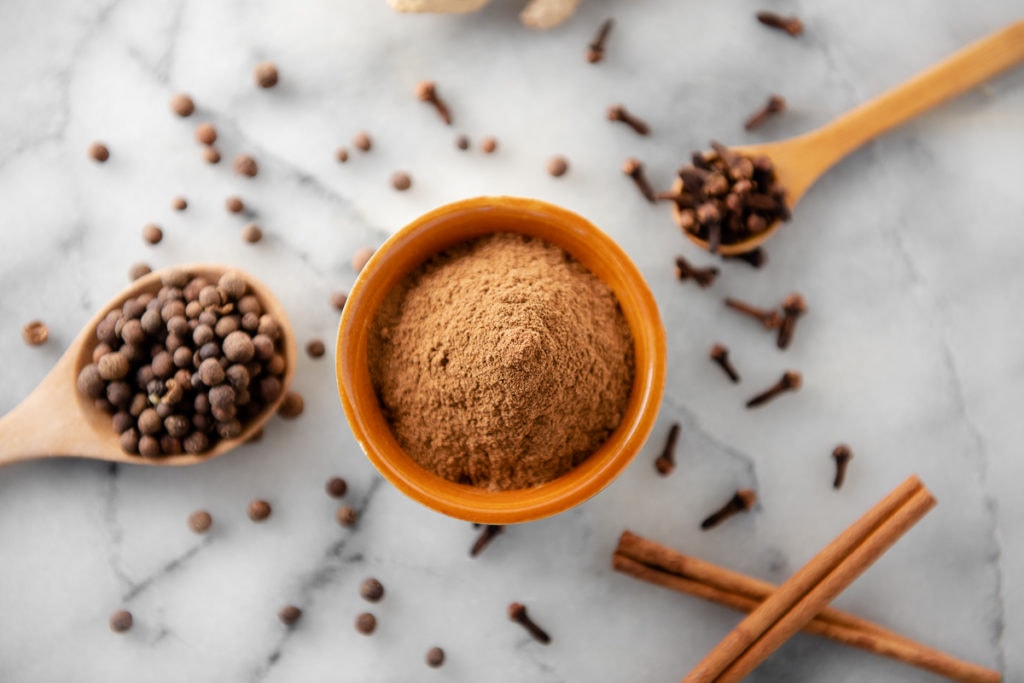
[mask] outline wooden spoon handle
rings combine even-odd
[[[939,104],[964,92],[1024,60],[1024,20],[1020,20],[962,49],[936,65],[874,99],[861,105],[807,136],[810,149],[822,166],[815,171],[822,173],[842,158],[866,142]]]

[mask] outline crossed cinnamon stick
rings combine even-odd
[[[935,500],[916,477],[911,477],[848,529],[800,571],[779,587],[678,553],[625,530],[612,559],[613,569],[660,586],[752,613],[690,673],[684,682],[723,683],[742,679],[795,632],[801,629],[966,683],[999,683],[1000,673],[965,661],[921,644],[860,618],[825,606],[934,505]]]

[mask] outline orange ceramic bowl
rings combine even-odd
[[[633,262],[610,238],[581,216],[542,201],[508,197],[481,197],[448,204],[419,217],[387,240],[366,264],[350,292],[339,324],[336,371],[341,400],[355,438],[380,473],[406,495],[430,508],[453,517],[485,524],[509,524],[536,520],[562,512],[591,498],[616,478],[640,450],[652,429],[663,392],[666,363],[665,335],[654,298]],[[631,330],[635,349],[635,378],[626,412],[618,428],[590,457],[564,475],[548,483],[527,489],[491,491],[445,480],[424,469],[401,449],[380,407],[372,385],[367,362],[369,330],[377,310],[387,293],[409,273],[440,251],[493,232],[515,232],[543,239],[565,249],[613,290]]]

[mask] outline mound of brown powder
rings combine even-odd
[[[619,424],[627,404],[634,376],[634,355],[631,333],[611,290],[563,250],[543,241],[509,233],[495,233],[440,253],[409,275],[386,297],[374,321],[369,344],[369,370],[379,400],[401,447],[423,467],[451,481],[497,490],[531,487],[561,476],[590,455]]]

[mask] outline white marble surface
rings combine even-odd
[[[643,270],[660,304],[670,343],[668,388],[653,440],[618,481],[594,500],[559,517],[508,530],[476,561],[467,556],[474,529],[419,507],[382,482],[353,443],[337,399],[330,360],[300,359],[295,384],[308,401],[301,420],[272,424],[262,442],[202,466],[175,471],[66,460],[21,464],[0,470],[0,681],[675,681],[737,622],[737,614],[612,574],[608,560],[624,527],[719,563],[779,582],[905,476],[917,471],[941,503],[837,603],[944,650],[1024,678],[1024,500],[1021,495],[1024,387],[1021,250],[1024,245],[1024,68],[1013,72],[868,146],[823,178],[769,249],[769,264],[761,272],[732,262],[707,292],[672,279],[672,254],[709,261],[682,239],[663,206],[647,206],[617,169],[627,155],[642,157],[661,186],[691,150],[714,137],[730,143],[779,138],[810,129],[1020,15],[1020,3],[852,3],[843,1],[763,3],[804,18],[807,34],[797,41],[763,28],[751,18],[757,4],[588,0],[570,23],[547,34],[520,27],[512,1],[468,17],[397,16],[381,0],[286,2],[113,2],[50,0],[0,6],[0,359],[0,413],[11,409],[37,384],[93,310],[126,284],[128,266],[141,259],[156,266],[216,259],[252,269],[279,293],[303,342],[318,335],[332,343],[337,317],[326,302],[329,291],[351,285],[350,255],[443,201],[485,193],[532,195],[578,210],[615,236]],[[753,681],[933,681],[932,675],[809,637],[796,637],[749,678]],[[794,289],[806,293],[811,310],[785,354],[754,326],[722,309],[726,294],[770,304]],[[251,181],[202,162],[191,131],[200,120],[217,124],[226,160],[243,151],[256,155],[262,172]],[[754,513],[706,534],[697,529],[701,518],[740,486],[756,486],[762,501]],[[375,636],[355,633],[359,582],[370,574],[387,586]],[[344,474],[363,520],[352,533],[339,527],[322,483],[333,474]],[[750,413],[742,402],[787,368],[804,372],[803,391]],[[787,96],[792,110],[755,135],[744,134],[740,121],[773,90]],[[254,247],[240,242],[241,219],[223,211],[224,197],[238,193],[253,207],[269,238]],[[422,78],[436,79],[458,124],[447,130],[411,93]],[[555,638],[550,647],[538,646],[504,616],[511,600],[523,601]],[[665,480],[650,464],[674,420],[683,422],[679,468]],[[604,120],[604,108],[618,100],[649,120],[655,133],[645,140]],[[716,339],[730,344],[744,379],[739,389],[728,385],[705,355]],[[586,65],[582,52],[598,23],[610,14],[618,20],[602,66]],[[842,492],[831,490],[831,448],[847,440],[857,454]],[[332,153],[361,128],[374,134],[375,149],[341,166]],[[500,137],[499,153],[457,152],[454,132]],[[263,58],[278,62],[282,82],[269,92],[253,88],[250,71]],[[49,323],[52,339],[41,349],[22,345],[20,325],[37,316]],[[194,94],[200,110],[186,121],[169,114],[168,98],[180,89]],[[212,511],[216,527],[206,538],[190,534],[184,520],[200,506]],[[107,617],[122,606],[134,612],[137,627],[122,637],[108,631]],[[273,502],[272,519],[255,526],[243,512],[253,496]],[[543,163],[555,152],[568,155],[573,167],[562,180],[546,176]],[[290,601],[306,611],[295,630],[283,629],[275,612]],[[93,139],[106,140],[113,156],[101,167],[84,154]],[[161,222],[167,238],[155,248],[141,242],[141,226]],[[427,670],[422,656],[435,643],[449,653],[442,670]],[[398,168],[413,174],[413,190],[396,194],[387,179]],[[168,208],[177,193],[191,202],[181,215]]]

